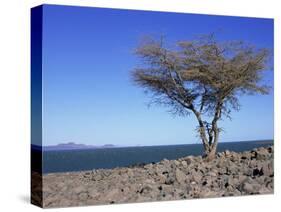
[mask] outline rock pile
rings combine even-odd
[[[273,157],[275,149],[271,146],[266,148],[262,147],[251,151],[247,151],[240,153],[225,151],[217,154],[217,158],[210,162],[206,162],[199,156],[190,156],[174,160],[163,160],[157,163],[138,166],[128,168],[102,169],[90,171],[47,174],[43,176],[43,201],[44,207],[59,207],[98,204],[104,204],[151,201],[172,200],[196,198],[249,195],[256,194],[273,194],[274,182]]]

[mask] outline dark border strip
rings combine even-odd
[[[40,207],[43,207],[42,177],[42,46],[43,30],[42,26],[43,16],[43,6],[41,5],[31,9],[31,144],[36,144],[41,147],[41,149],[33,150],[35,149],[31,148],[31,203]]]

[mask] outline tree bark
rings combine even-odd
[[[204,158],[206,161],[210,161],[214,159],[215,159],[216,155],[218,140],[219,134],[219,130],[216,128],[214,132],[214,139],[211,145],[210,144],[208,149],[205,149]]]
[[[201,117],[201,113],[199,112],[192,106],[189,108],[192,110],[196,117],[199,124],[199,134],[203,144],[204,148],[204,154],[203,156],[206,161],[210,161],[214,159],[216,157],[216,153],[219,135],[219,129],[217,125],[217,122],[220,118],[221,114],[221,110],[222,104],[219,102],[217,105],[216,110],[213,121],[212,120],[211,128],[206,127]],[[207,136],[206,131],[208,131],[208,139]]]
[[[201,117],[201,114],[197,111],[195,110],[193,106],[192,105],[190,109],[192,110],[196,117],[199,124],[199,134],[203,144],[205,150],[208,149],[209,145],[208,140],[206,134],[206,129],[204,125],[204,123]]]
[[[211,146],[207,152],[205,150],[204,159],[204,160],[208,162],[211,161],[216,158],[216,147],[212,146]]]
[[[218,120],[221,118],[221,112],[223,104],[222,100],[221,100],[217,103],[214,117],[212,121],[211,127],[211,131],[209,135],[210,138],[208,138],[213,140],[209,140],[209,147],[207,150],[205,147],[205,157],[206,161],[210,161],[214,159],[216,157],[216,153],[219,136],[219,129],[217,125]]]

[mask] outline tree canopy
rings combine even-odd
[[[267,61],[269,54],[269,50],[265,48],[259,48],[241,41],[217,41],[213,33],[201,37],[195,40],[177,42],[174,48],[167,48],[162,37],[158,40],[151,38],[146,38],[136,49],[136,55],[143,61],[142,66],[135,69],[132,73],[132,78],[137,85],[143,88],[152,95],[151,102],[158,104],[163,105],[168,107],[170,112],[179,115],[186,115],[194,113],[199,123],[199,133],[204,145],[205,150],[217,145],[217,136],[219,129],[216,122],[221,119],[223,115],[230,117],[231,110],[239,110],[239,96],[242,94],[268,94],[270,87],[262,83],[263,72],[267,70]],[[202,114],[212,118],[210,122],[202,120]]]

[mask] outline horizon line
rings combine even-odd
[[[69,142],[65,143],[61,143],[49,145],[39,145],[30,143],[32,144],[30,145],[37,146],[44,148],[45,147],[58,146],[62,144],[66,144],[81,145],[96,147],[101,147],[109,145],[115,147],[143,147],[160,146],[164,146],[181,145],[187,145],[198,144],[202,144],[201,142],[191,143],[185,143],[167,144],[163,144],[145,145],[138,144],[134,145],[129,145],[111,144],[110,143],[98,145],[91,144],[79,143],[72,142]],[[270,141],[274,142],[274,138],[270,138],[272,139],[259,139],[261,140],[255,139],[248,140],[232,141],[222,141],[218,143],[230,143],[247,142]]]

